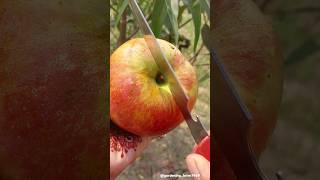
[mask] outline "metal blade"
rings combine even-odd
[[[170,90],[175,100],[175,101],[179,108],[191,131],[191,133],[197,143],[199,143],[202,139],[208,135],[206,131],[203,126],[199,120],[194,120],[191,115],[187,105],[188,105],[188,97],[184,90],[175,73],[172,67],[166,57],[165,57],[163,52],[144,16],[136,1],[137,0],[129,0],[129,4],[134,16],[138,23],[140,29],[144,35],[144,38],[155,61],[160,71],[165,78],[169,84]]]
[[[218,58],[213,48],[210,52],[212,58],[213,74],[213,119],[214,117],[213,126],[214,138],[223,152],[235,174],[238,180],[266,180],[258,165],[248,141],[248,133],[252,117],[248,109],[241,99],[233,85],[222,63]]]

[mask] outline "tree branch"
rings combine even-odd
[[[179,29],[186,25],[187,24],[193,19],[191,18],[189,19],[183,23],[178,27]]]
[[[202,50],[204,46],[203,42],[200,47],[193,57],[189,59],[189,61],[192,65],[193,64],[196,62],[197,58],[200,53],[201,49]]]
[[[119,24],[119,37],[117,45],[118,43],[118,47],[119,46],[125,42],[127,40],[126,35],[127,19],[127,8],[126,8],[123,13]]]
[[[132,38],[139,32],[139,28],[137,26],[135,30],[133,31],[135,32],[131,32],[133,33],[127,37],[126,40],[126,41]],[[131,19],[127,18],[127,24],[130,23],[134,23],[134,19]],[[151,19],[151,15],[149,14],[147,18],[146,16],[146,20],[149,21]]]
[[[139,28],[137,27],[136,29],[132,34],[127,37],[127,41],[128,40],[132,38],[139,32]]]
[[[115,13],[117,13],[117,9],[115,9],[111,4],[110,7]]]

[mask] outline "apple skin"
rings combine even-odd
[[[92,179],[103,180],[108,179],[107,169],[108,165],[107,158],[107,136],[106,129],[108,117],[106,117],[107,100],[106,85],[107,84],[105,63],[108,50],[107,30],[109,26],[106,22],[107,3],[103,0],[93,1],[85,0],[51,1],[33,0],[24,1],[18,0],[0,0],[0,7],[0,158],[0,179],[9,180],[23,180]]]
[[[182,114],[176,104],[170,91],[168,82],[161,83],[157,83],[156,79],[160,72],[154,60],[144,39],[142,38],[136,38],[128,41],[114,51],[110,59],[110,112],[111,118],[116,125],[132,133],[142,136],[156,136],[165,134],[180,124],[183,120]],[[164,53],[177,75],[189,98],[188,108],[191,110],[196,100],[198,87],[196,73],[194,68],[186,59],[177,48],[168,42],[163,40],[157,39]]]
[[[212,47],[215,47],[218,53],[231,77],[233,83],[253,116],[253,121],[249,136],[249,140],[253,151],[258,159],[266,146],[268,139],[272,133],[276,123],[278,111],[280,106],[282,92],[283,72],[283,59],[277,36],[272,27],[272,25],[251,0],[214,0],[212,4],[212,27],[210,34],[213,38],[211,39]],[[213,154],[214,160],[214,168],[213,179],[230,180],[236,179],[228,163],[219,150]],[[230,113],[227,108],[225,113]],[[215,132],[212,132],[213,137]]]

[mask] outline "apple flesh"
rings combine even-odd
[[[112,121],[123,129],[135,134],[142,136],[155,136],[165,134],[174,128],[182,122],[183,118],[178,107],[175,102],[171,93],[168,81],[160,72],[152,56],[144,39],[142,38],[136,38],[128,41],[115,50],[110,59],[110,113]],[[160,39],[158,41],[165,55],[176,73],[190,100],[188,104],[189,109],[191,110],[196,100],[198,87],[195,69],[186,59],[177,48],[168,42]]]
[[[107,168],[107,135],[106,128],[108,119],[105,115],[107,104],[105,59],[108,50],[106,17],[107,3],[102,0],[95,1],[85,0],[70,0],[66,1],[54,0],[47,1],[39,0],[0,0],[0,179],[8,180],[75,179],[108,179]]]

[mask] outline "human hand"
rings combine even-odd
[[[191,154],[189,154],[186,159],[187,166],[190,172],[190,173],[200,175],[200,177],[193,178],[196,180],[209,180],[210,178],[210,162],[205,158],[201,155],[193,153]],[[210,135],[210,131],[208,131],[209,137]]]
[[[152,138],[150,137],[141,137],[125,131],[121,129],[111,122],[110,125],[110,179],[112,180],[116,178],[120,173],[136,159],[148,145]]]
[[[151,141],[154,138],[150,137],[141,137],[125,131],[121,129],[111,122],[110,125],[110,179],[113,180],[127,167],[139,156]],[[196,154],[189,154],[186,159],[186,161],[189,171],[193,174],[199,174],[200,177],[194,179],[206,180],[210,180],[210,162],[200,155]]]
[[[190,172],[191,173],[197,175],[201,175],[198,177],[196,177],[193,179],[198,180],[209,180],[210,178],[210,162],[202,156],[198,154],[192,153],[193,154],[189,154],[186,159],[187,166]]]

